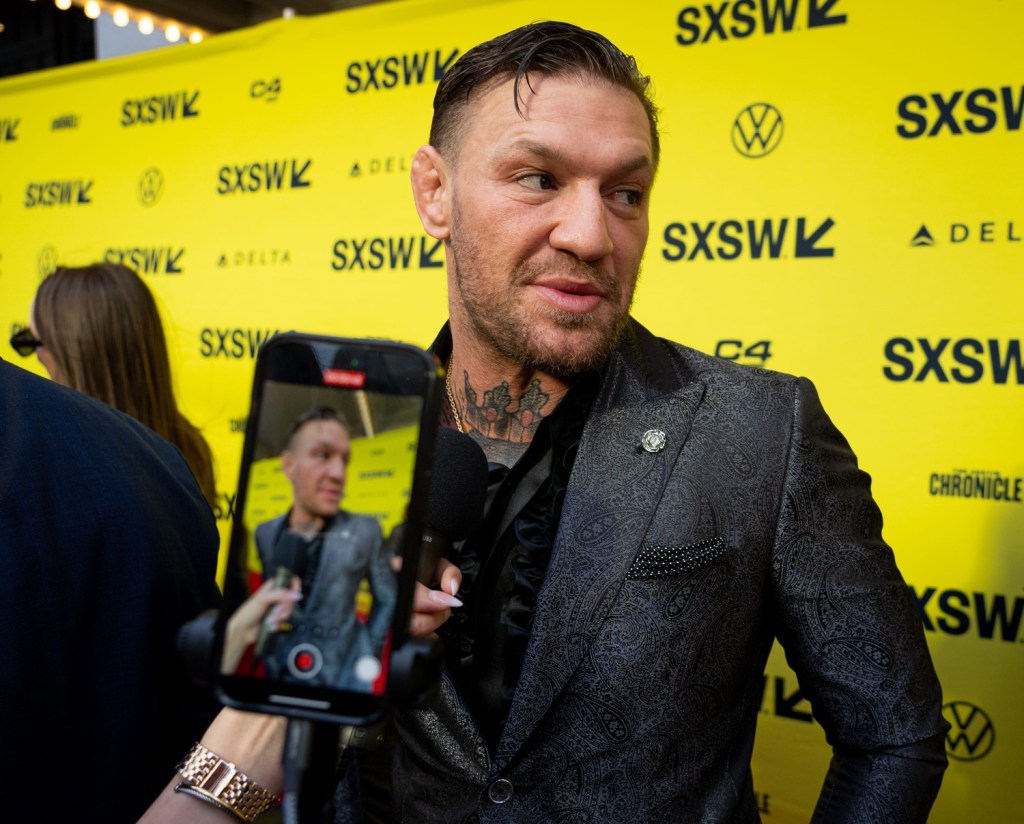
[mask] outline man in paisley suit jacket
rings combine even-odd
[[[485,521],[437,569],[435,588],[418,591],[413,631],[441,633],[447,662],[438,700],[397,718],[388,819],[407,822],[757,822],[750,761],[767,655],[778,639],[835,753],[814,816],[821,823],[925,822],[946,765],[940,691],[913,600],[884,539],[868,480],[806,379],[737,366],[653,336],[630,318],[629,311],[648,235],[648,205],[659,157],[657,111],[635,62],[603,37],[568,24],[547,22],[527,25],[466,52],[438,84],[429,145],[415,153],[411,174],[415,203],[424,228],[446,249],[450,320],[433,349],[448,368],[446,423],[476,437],[491,462]],[[273,785],[278,780],[254,746],[234,742],[230,717],[210,732],[210,748],[222,747]]]
[[[274,549],[287,540],[300,549],[301,569],[292,556],[287,564],[302,578],[303,600],[289,610],[287,630],[270,635],[258,653],[270,677],[357,691],[370,691],[380,672],[380,662],[395,606],[396,580],[377,520],[338,509],[345,490],[350,446],[348,425],[335,409],[317,406],[294,422],[282,454],[282,470],[294,489],[290,511],[255,528],[255,541],[266,577],[273,577],[278,564]],[[373,601],[365,624],[357,618],[356,597],[363,579],[368,581]]]

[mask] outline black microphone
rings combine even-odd
[[[482,520],[488,485],[488,462],[482,449],[471,436],[442,426],[437,432],[430,480],[425,508],[423,537],[417,579],[429,584],[439,559],[454,541],[464,540]]]
[[[289,588],[293,575],[304,576],[307,567],[309,543],[304,536],[286,529],[280,536],[273,550],[273,565],[275,569],[274,585],[276,589]],[[264,615],[254,653],[258,657],[263,656],[270,637],[272,633],[266,623],[266,617]]]

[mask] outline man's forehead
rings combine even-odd
[[[301,426],[296,433],[296,440],[300,440],[306,443],[332,442],[340,436],[347,440],[348,436],[347,429],[338,421],[331,419],[317,419],[308,421]]]

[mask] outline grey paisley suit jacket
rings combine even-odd
[[[733,365],[653,336],[634,322],[608,365],[576,459],[517,692],[497,752],[490,753],[464,703],[446,677],[436,704],[401,716],[394,779],[395,819],[408,822],[758,822],[749,764],[766,660],[777,637],[836,754],[816,818],[827,823],[925,821],[945,765],[940,691],[913,600],[880,533],[882,519],[849,445],[828,419],[809,380]],[[652,428],[666,433],[665,448],[651,453],[641,448],[641,436]]]

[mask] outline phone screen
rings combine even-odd
[[[291,334],[271,338],[258,357],[243,457],[222,626],[218,690],[227,703],[244,708],[351,723],[371,721],[387,709],[391,653],[402,643],[410,609],[432,436],[436,426],[436,361],[421,349],[385,341],[363,341]]]

